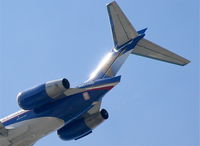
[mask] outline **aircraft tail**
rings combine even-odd
[[[132,40],[145,33],[146,29],[141,30],[137,32],[133,26],[131,24],[123,12],[115,1],[114,1],[107,5],[107,7],[110,20],[113,37],[114,44],[116,49],[118,50],[123,45]],[[139,55],[141,56],[159,60],[179,65],[185,65],[190,62],[190,61],[170,51],[169,51],[162,47],[146,39],[142,38],[140,40],[136,42],[136,46],[132,45],[133,49],[132,54]]]
[[[144,39],[146,29],[140,30],[141,31],[136,31],[127,18],[116,2],[114,1],[107,5],[107,8],[109,16],[112,31],[114,44],[114,49],[109,53],[108,53],[96,69],[91,75],[88,81],[93,80],[101,79],[103,78],[114,77],[117,73],[127,58],[130,54],[134,54],[146,57],[176,64],[181,65],[185,65],[190,62],[190,61],[155,44],[155,43],[151,42],[146,39]]]
[[[170,51],[152,42],[148,40],[143,38],[144,39],[141,39],[133,50],[132,53],[133,54],[146,57],[153,59],[159,60],[162,61],[179,65],[183,66],[189,63],[190,61]]]

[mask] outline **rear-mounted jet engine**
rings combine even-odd
[[[63,97],[65,91],[70,88],[70,85],[68,80],[64,78],[59,80],[50,81],[44,84],[42,84],[40,85],[27,90],[28,91],[21,92],[17,95],[17,99],[19,106],[25,110],[30,110],[36,108],[37,108],[43,105],[51,102],[61,98],[62,97]]]
[[[66,140],[76,140],[81,138],[93,132],[92,131],[92,130],[102,123],[104,120],[108,119],[109,116],[107,111],[104,109],[101,110],[101,111],[91,115],[84,118],[79,119],[71,122],[58,130],[57,133],[61,139]]]

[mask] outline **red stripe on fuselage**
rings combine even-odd
[[[4,123],[17,117],[18,116],[20,116],[30,111],[21,111],[21,113],[16,113],[16,115],[12,115],[10,118],[8,115],[8,118],[5,118],[0,122]],[[102,90],[110,90],[115,86],[106,86],[108,87],[103,87],[86,90],[89,91]]]
[[[115,86],[107,86],[109,87],[104,87],[91,89],[87,90],[88,91],[101,90],[109,90],[113,88]]]

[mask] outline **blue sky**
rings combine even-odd
[[[55,132],[37,142],[35,146],[57,145],[62,146],[66,145],[73,146],[89,146],[93,145],[98,146],[199,146],[199,80],[199,15],[198,0],[185,1],[181,0],[153,0],[149,1],[145,0],[135,1],[116,0],[137,30],[147,27],[146,38],[157,43],[164,47],[189,59],[191,63],[183,67],[157,61],[133,55],[129,57],[119,73],[122,77],[121,83],[105,96],[103,102],[102,107],[108,110],[110,117],[107,121],[95,129],[91,135],[77,141],[63,141],[58,138]],[[112,1],[104,0],[67,1],[63,0],[54,1],[52,0],[1,0],[0,7],[0,99],[0,116],[3,117],[16,111],[19,110],[16,100],[17,93],[35,85],[51,80],[66,77],[70,82],[72,87],[88,79],[89,75],[95,68],[104,55],[113,47],[112,37],[105,4]]]

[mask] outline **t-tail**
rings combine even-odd
[[[114,44],[114,47],[111,52],[106,55],[101,62],[97,68],[90,76],[89,81],[101,79],[115,76],[129,55],[132,54],[138,55],[149,58],[167,62],[183,66],[189,63],[190,61],[170,51],[169,51],[162,47],[144,38],[145,34],[146,28],[142,30],[138,31],[136,31],[116,2],[115,1],[108,4],[107,7],[108,12],[112,31]]]

